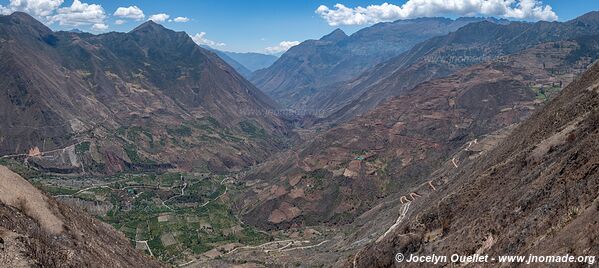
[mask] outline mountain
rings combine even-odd
[[[202,45],[201,47],[214,53],[229,65],[232,67],[240,74],[245,78],[248,79],[252,76],[252,71],[247,68],[243,65],[234,59],[229,56],[228,53],[215,49],[212,48],[208,46]]]
[[[257,53],[242,53],[223,51],[211,48],[211,47],[203,45],[201,47],[211,51],[215,53],[228,64],[232,67],[246,79],[250,79],[252,76],[254,71],[261,69],[266,68],[273,64],[278,58],[276,56]]]
[[[185,33],[172,31],[150,21],[145,23],[128,33],[111,33],[96,35],[65,32],[54,32],[25,13],[16,13],[0,18],[0,153],[30,158],[30,164],[54,172],[91,172],[112,173],[127,170],[152,170],[176,167],[184,169],[222,172],[243,167],[262,160],[284,145],[288,129],[285,120],[272,113],[279,106],[241,76],[215,54],[199,47]]]
[[[4,166],[0,166],[0,266],[5,267],[130,267],[138,266],[151,267],[164,267],[157,261],[146,257],[132,247],[130,242],[124,236],[109,225],[96,220],[82,212],[64,205],[41,192],[27,181]]]
[[[469,23],[483,21],[483,18],[462,18],[455,20],[440,18],[422,18],[410,20],[402,20],[386,23],[380,23],[363,29],[349,36],[342,31],[338,29],[318,40],[308,40],[290,49],[285,53],[271,66],[265,69],[256,71],[251,80],[256,86],[285,106],[298,109],[303,109],[306,103],[323,88],[334,83],[351,79],[379,63],[383,62],[408,50],[418,43],[435,36],[443,35],[456,30]]]
[[[388,234],[370,243],[345,261],[344,266],[361,267],[388,267],[396,264],[392,257],[399,252],[405,255],[449,254],[514,255],[561,256],[567,254],[574,256],[586,255],[593,256],[598,255],[599,226],[597,220],[599,213],[598,149],[599,129],[597,123],[599,116],[599,66],[595,65],[561,93],[543,109],[524,122],[496,146],[480,155],[466,152],[459,167],[442,172],[431,178],[436,189],[420,190],[421,197],[399,206],[404,215],[395,228],[390,228]],[[398,211],[394,209],[393,215],[397,215]]]
[[[79,29],[75,28],[70,30],[69,31],[69,32],[78,33],[83,33],[85,32]]]
[[[421,84],[411,91],[382,103],[375,109],[307,140],[305,144],[280,154],[247,173],[242,184],[247,190],[237,196],[237,208],[246,222],[290,236],[255,249],[229,251],[211,265],[230,265],[241,259],[249,263],[268,263],[273,266],[294,263],[317,267],[395,267],[395,254],[433,255],[472,254],[539,256],[597,255],[597,216],[598,200],[597,121],[599,102],[599,68],[596,63],[599,53],[599,38],[596,34],[581,36],[573,39],[542,43],[522,51],[462,69],[447,77],[437,78]],[[285,250],[304,241],[300,250]],[[403,262],[407,266],[422,266]]]
[[[508,24],[498,24],[485,21],[467,25],[458,30],[447,35],[432,38],[415,46],[401,55],[375,67],[365,72],[356,79],[338,84],[321,91],[306,105],[306,109],[323,111],[326,123],[334,123],[346,121],[371,109],[381,102],[388,98],[397,96],[411,90],[417,85],[428,80],[445,76],[463,68],[509,54],[546,42],[570,39],[581,36],[595,34],[599,28],[599,24],[590,19],[596,16],[596,11],[569,22],[547,22],[527,23],[515,22]]]
[[[241,64],[252,72],[262,69],[267,68],[273,64],[278,58],[277,56],[258,53],[251,52],[243,53],[233,52],[229,52],[225,51],[224,53],[228,55],[228,56]]]
[[[247,222],[269,229],[285,229],[293,226],[330,225],[340,225],[352,223],[358,215],[380,204],[380,200],[424,183],[432,173],[444,165],[458,165],[447,160],[469,144],[474,145],[477,140],[498,131],[512,127],[528,117],[597,59],[599,54],[599,45],[597,35],[580,37],[576,39],[542,43],[531,48],[484,63],[465,68],[447,77],[434,79],[420,84],[410,91],[386,101],[367,113],[307,139],[305,143],[274,157],[245,176],[249,190],[239,198],[240,206]]]

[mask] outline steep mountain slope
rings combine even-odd
[[[238,74],[229,66],[214,54],[199,47],[184,32],[175,32],[149,21],[129,33],[111,33],[100,35],[53,32],[23,12],[0,17],[0,104],[0,153],[26,156],[29,150],[32,164],[59,172],[87,171],[114,172],[130,169],[177,167],[221,171],[240,168],[266,157],[281,144],[287,129],[282,119],[268,112],[277,107],[275,103]]]
[[[0,266],[5,267],[146,267],[163,267],[160,263],[145,256],[140,252],[135,250],[124,236],[107,224],[100,222],[81,212],[61,204],[42,193],[24,179],[4,166],[0,166]]]
[[[259,88],[284,105],[292,108],[303,109],[305,103],[324,87],[334,83],[351,79],[373,66],[399,54],[409,49],[416,44],[432,37],[446,34],[472,22],[478,22],[485,19],[479,18],[462,18],[455,20],[440,18],[423,18],[411,20],[403,20],[387,23],[380,23],[361,30],[349,36],[342,31],[338,29],[319,40],[308,40],[292,48],[281,56],[273,65],[266,69],[257,71],[251,80]]]
[[[258,53],[251,52],[243,53],[224,51],[224,53],[228,56],[241,64],[245,67],[252,72],[262,69],[270,67],[278,58],[277,56]]]
[[[419,85],[411,91],[382,104],[370,112],[319,135],[297,148],[276,157],[251,173],[246,178],[251,189],[241,201],[248,222],[269,228],[283,228],[295,225],[301,225],[350,223],[357,215],[375,206],[379,199],[422,183],[453,154],[466,143],[471,142],[482,136],[522,121],[573,79],[575,75],[585,70],[599,56],[599,46],[596,35],[574,40],[545,43],[513,55],[467,68],[445,78],[435,79]]]
[[[466,157],[460,167],[438,174],[432,178],[436,186],[436,190],[411,202],[402,222],[381,239],[368,245],[357,254],[347,260],[345,266],[360,267],[390,267],[399,265],[392,259],[396,253],[426,255],[472,254],[507,255],[548,255],[597,256],[599,252],[599,228],[597,220],[599,215],[599,142],[599,66],[595,65],[579,79],[570,85],[541,111],[528,119],[492,150],[470,160]],[[402,266],[417,266],[403,263]],[[583,263],[571,265],[587,266]]]
[[[318,109],[328,116],[323,122],[334,123],[346,121],[371,109],[384,100],[401,94],[412,89],[417,85],[427,80],[446,76],[460,69],[505,55],[514,53],[541,43],[569,39],[597,33],[599,26],[595,18],[599,16],[599,12],[592,12],[573,20],[564,23],[550,22],[525,23],[515,22],[505,25],[491,23],[486,21],[470,24],[446,36],[436,37],[421,43],[399,56],[366,72],[356,79],[322,91],[313,99],[314,103],[307,105],[307,109]]]

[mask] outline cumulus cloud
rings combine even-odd
[[[101,23],[97,23],[92,26],[92,30],[97,32],[101,32],[105,31],[109,28],[108,25]]]
[[[190,35],[190,36],[195,43],[199,45],[206,45],[214,48],[219,47],[226,46],[226,44],[225,43],[213,41],[206,38],[206,32],[201,32],[194,35]]]
[[[70,7],[64,7],[57,10],[56,14],[48,17],[49,23],[53,23],[56,22],[60,25],[74,26],[87,25],[103,24],[105,19],[106,19],[106,15],[102,6],[95,4],[91,4],[83,3],[79,0],[75,0]]]
[[[289,49],[294,46],[298,45],[301,43],[298,41],[283,41],[278,44],[278,45],[265,48],[266,53],[271,54],[275,54],[287,51]]]
[[[1,5],[0,6],[0,15],[7,15],[11,14],[12,11],[8,8]]]
[[[145,14],[143,12],[139,7],[135,6],[131,6],[127,7],[120,7],[115,11],[113,15],[117,17],[125,19],[142,20],[145,18]]]
[[[61,7],[65,0],[10,0],[7,6],[0,5],[0,14],[9,14],[18,11],[25,12],[35,17],[41,21],[48,24],[57,23],[62,26],[75,26],[88,25],[93,31],[105,31],[108,27],[104,22],[107,16],[102,6],[97,4],[90,4],[81,2],[81,0],[74,0],[70,6]]]
[[[163,22],[169,19],[170,17],[170,15],[163,13],[158,13],[160,14],[155,14],[150,16],[149,19],[157,23]]]
[[[0,6],[0,12],[7,14],[17,11],[21,11],[26,12],[33,16],[40,17],[48,16],[52,14],[57,8],[63,4],[64,0],[10,0],[9,6],[5,7]]]
[[[181,23],[188,22],[191,20],[189,18],[185,17],[177,17],[172,21]]]
[[[333,26],[344,25],[354,25],[369,24],[392,20],[448,15],[467,16],[482,15],[527,20],[537,20],[554,21],[559,18],[549,5],[545,5],[539,0],[408,0],[405,4],[398,6],[393,4],[385,3],[378,5],[370,5],[366,7],[359,6],[354,8],[347,7],[342,4],[336,4],[333,9],[323,5],[320,6],[314,11],[327,21],[329,25]]]
[[[116,26],[117,25],[121,25],[126,23],[126,21],[124,20],[119,19],[115,21]]]

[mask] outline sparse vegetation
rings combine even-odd
[[[193,132],[191,128],[188,126],[184,125],[180,125],[180,126],[172,128],[170,127],[167,128],[167,132],[171,135],[179,137],[187,137],[191,136]]]
[[[141,159],[134,145],[128,145],[123,148],[132,163],[141,163]]]
[[[82,155],[86,153],[90,150],[90,147],[91,143],[86,141],[87,142],[84,142],[80,143],[75,146],[75,151],[78,155]]]
[[[558,86],[551,85],[551,86],[544,87],[546,86],[539,86],[541,87],[536,86],[532,87],[532,89],[535,93],[536,95],[536,99],[543,101],[547,101],[553,96],[561,90],[562,89]]]
[[[243,121],[239,123],[241,130],[253,138],[259,138],[261,139],[266,137],[266,131],[255,123],[250,121]]]

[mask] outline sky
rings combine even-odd
[[[15,11],[24,11],[34,16],[54,30],[68,30],[76,28],[81,30],[98,34],[111,31],[127,32],[144,22],[150,19],[176,31],[185,31],[198,43],[208,45],[221,50],[239,52],[256,52],[274,54],[282,53],[290,47],[308,39],[317,39],[339,27],[350,34],[362,28],[381,22],[422,17],[441,16],[453,18],[464,16],[490,16],[514,20],[533,21],[543,20],[552,21],[566,21],[593,10],[599,10],[599,0],[401,0],[397,1],[353,0],[153,0],[0,0],[0,13],[9,14]]]

